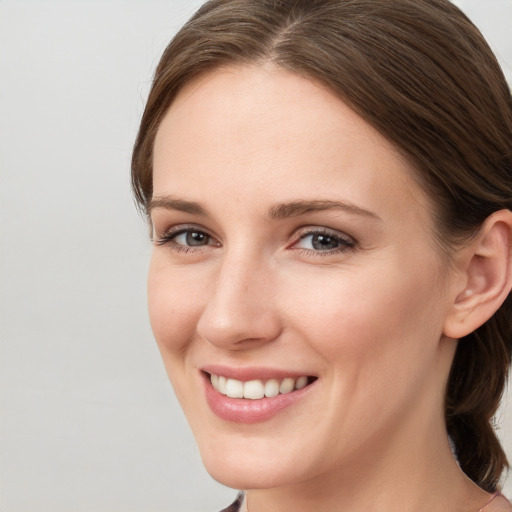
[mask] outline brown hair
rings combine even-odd
[[[445,0],[212,0],[204,5],[180,31],[166,49],[158,66],[133,152],[132,179],[134,194],[141,208],[145,209],[152,195],[152,153],[155,136],[162,118],[181,87],[200,74],[226,64],[270,62],[322,83],[394,144],[410,162],[421,185],[433,201],[439,243],[448,252],[476,232],[486,218],[496,210],[512,208],[512,97],[499,65],[481,34],[459,9]],[[512,299],[511,295],[487,323],[459,342],[447,388],[445,410],[447,428],[453,442],[459,463],[466,474],[487,491],[495,491],[507,460],[492,427],[492,422],[501,398],[512,356]]]

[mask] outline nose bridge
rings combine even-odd
[[[273,300],[272,279],[270,269],[264,258],[246,249],[240,248],[227,251],[218,266],[207,303],[199,320],[197,329],[200,336],[212,344],[226,348],[246,346],[249,341],[252,345],[257,342],[263,343],[274,339],[280,331],[277,311]]]

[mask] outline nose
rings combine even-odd
[[[220,262],[213,281],[209,287],[209,296],[198,322],[197,329],[198,335],[208,342],[220,348],[232,350],[243,350],[256,347],[274,340],[279,336],[282,328],[279,311],[276,306],[276,295],[275,282],[270,272],[263,264],[255,262],[241,256],[235,256]]]

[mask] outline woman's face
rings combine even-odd
[[[168,111],[157,134],[154,151],[154,195],[151,210],[154,244],[149,276],[149,308],[152,327],[173,386],[198,441],[204,463],[213,476],[229,486],[241,488],[271,487],[321,479],[363,463],[391,446],[414,453],[419,440],[442,427],[443,390],[453,351],[443,339],[443,325],[450,306],[450,277],[434,242],[430,204],[411,176],[408,166],[386,139],[326,89],[295,74],[271,66],[226,68],[209,73],[184,88]]]

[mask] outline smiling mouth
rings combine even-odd
[[[289,377],[281,379],[274,379],[242,381],[215,374],[207,374],[214,389],[221,394],[230,398],[234,398],[256,400],[275,397],[281,395],[288,394],[304,388],[316,380],[316,377],[309,376]]]

